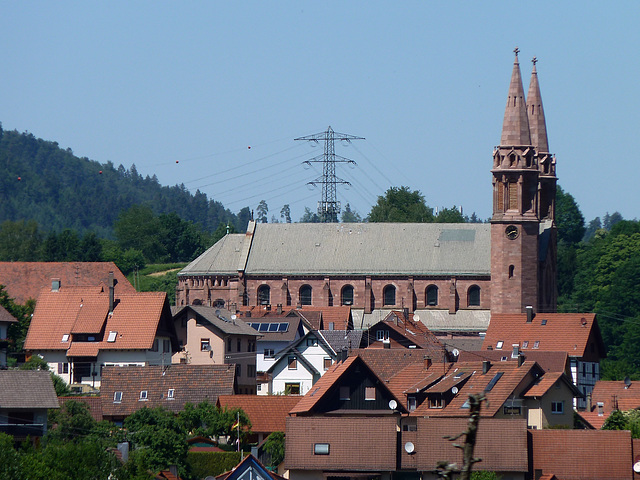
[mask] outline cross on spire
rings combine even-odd
[[[519,51],[520,51],[518,47],[516,46],[514,50],[514,52],[517,58]]]
[[[535,66],[538,60],[537,57],[534,56],[532,60],[532,62],[535,68]]]

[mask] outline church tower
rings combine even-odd
[[[493,213],[491,221],[491,311],[498,313],[524,313],[526,306],[532,306],[536,312],[544,306],[539,303],[541,276],[541,268],[539,263],[541,218],[552,215],[553,208],[542,205],[549,196],[543,200],[540,181],[541,167],[535,143],[547,150],[546,128],[540,105],[540,116],[535,111],[530,115],[525,98],[518,56],[519,49],[515,48],[515,58],[504,116],[500,145],[493,152]],[[529,120],[535,123],[533,139]],[[547,208],[545,213],[541,216],[540,207]]]

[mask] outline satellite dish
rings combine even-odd
[[[635,473],[639,473],[640,475],[640,460],[633,465],[633,469]]]
[[[414,453],[415,449],[415,447],[413,443],[409,441],[405,443],[404,448],[407,453],[410,454]]]
[[[231,317],[232,320],[236,320],[237,319],[237,315],[236,314],[232,314]]]
[[[455,387],[452,387],[451,391],[454,395],[458,393],[459,391],[458,387],[454,386]]]
[[[451,353],[454,357],[458,357],[460,353],[458,349],[454,348]]]
[[[420,321],[420,318],[418,314],[416,312],[413,317],[415,321]]]
[[[388,404],[390,409],[393,410],[395,410],[397,407],[397,403],[394,399],[390,400]]]

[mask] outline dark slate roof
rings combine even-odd
[[[218,395],[230,395],[234,393],[235,365],[195,365],[172,364],[168,366],[147,366],[143,367],[131,366],[127,367],[107,366],[103,367],[101,387],[102,411],[104,416],[126,416],[143,407],[153,408],[161,406],[174,412],[180,412],[188,401],[194,405],[206,400],[213,404],[217,403]],[[114,395],[117,391],[122,392],[122,399],[120,403],[114,403]],[[140,391],[147,391],[147,400],[140,400]],[[174,399],[168,398],[168,389],[174,389]]]
[[[242,320],[236,317],[227,310],[220,309],[215,307],[204,306],[188,305],[176,310],[174,314],[174,319],[189,309],[195,312],[200,318],[205,320],[226,334],[243,335],[248,335],[256,337],[261,335],[248,325]]]
[[[364,331],[362,330],[322,330],[318,332],[334,350],[337,353],[346,348],[348,350],[360,348],[362,338]]]
[[[13,323],[19,321],[9,313],[4,307],[0,305],[0,322],[9,323]]]
[[[53,384],[50,373],[45,371],[19,370],[0,370],[0,409],[40,409],[59,408],[59,404]]]

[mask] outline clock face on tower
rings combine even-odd
[[[505,232],[506,236],[511,240],[513,240],[517,238],[519,234],[519,230],[517,226],[513,225],[510,225],[506,227]]]

